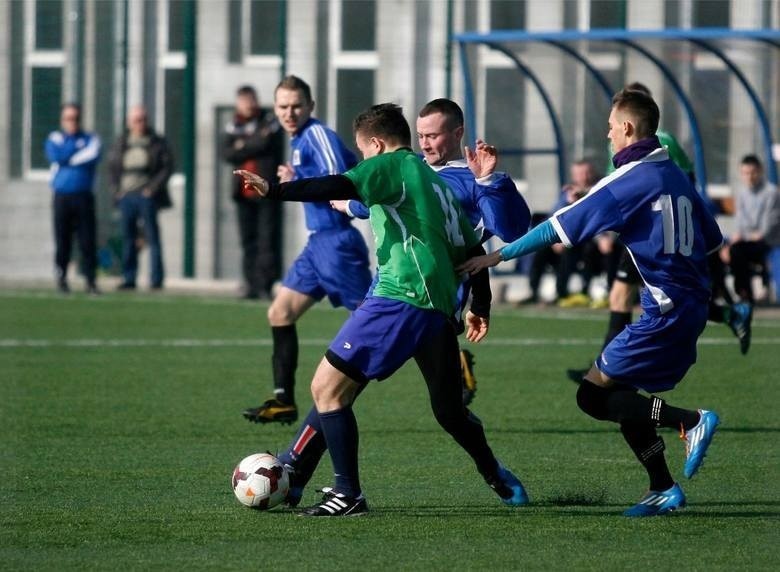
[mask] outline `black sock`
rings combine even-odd
[[[610,313],[610,317],[608,329],[602,349],[606,347],[632,320],[632,312],[618,312],[612,311]]]
[[[665,401],[655,396],[647,397],[638,393],[634,388],[626,386],[615,386],[608,388],[602,388],[587,382],[581,385],[577,395],[578,403],[585,412],[597,419],[606,420],[622,423],[652,424],[657,426],[679,430],[681,426],[687,431],[697,424],[699,420],[698,411],[679,408],[668,405]]]
[[[271,327],[273,342],[272,364],[274,383],[274,392],[277,399],[285,404],[295,404],[294,392],[295,382],[295,372],[297,368],[298,354],[298,338],[295,324],[285,326],[275,326]]]
[[[708,320],[713,322],[720,323],[728,323],[730,316],[730,310],[729,306],[721,306],[710,301],[708,308]]]
[[[664,442],[657,434],[654,427],[650,424],[624,422],[620,424],[621,432],[629,446],[646,470],[650,481],[649,488],[654,491],[664,491],[674,486],[674,481],[669,471],[664,455]]]
[[[335,476],[335,490],[355,499],[361,494],[358,469],[358,447],[359,437],[357,423],[351,406],[320,414],[320,420],[327,447],[332,460]]]

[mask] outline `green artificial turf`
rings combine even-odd
[[[488,341],[475,347],[478,393],[472,409],[481,417],[495,454],[523,480],[533,501],[529,507],[506,508],[482,482],[469,459],[433,421],[423,382],[414,366],[409,364],[389,380],[369,387],[354,408],[361,428],[361,477],[371,512],[364,517],[338,520],[301,518],[288,510],[256,511],[239,506],[229,486],[234,464],[250,453],[285,448],[296,427],[251,425],[240,416],[243,408],[258,404],[270,394],[270,338],[263,305],[220,299],[145,294],[59,297],[41,292],[0,292],[0,570],[170,569],[403,570],[776,570],[780,565],[777,543],[780,506],[778,323],[757,320],[752,351],[744,358],[727,327],[709,325],[699,346],[699,362],[678,389],[664,396],[675,405],[716,409],[724,420],[701,472],[690,482],[681,477],[684,447],[673,432],[664,433],[670,467],[688,495],[689,508],[672,516],[629,520],[620,513],[644,494],[647,479],[613,424],[595,422],[579,411],[574,400],[576,386],[565,378],[566,367],[584,367],[598,349],[608,319],[605,311],[556,312],[496,309]],[[326,346],[347,314],[321,306],[310,311],[297,325],[301,341],[298,399],[303,410],[311,405],[307,383]],[[304,504],[318,500],[314,488],[331,484],[331,464],[326,455],[304,498]]]

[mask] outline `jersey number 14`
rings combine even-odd
[[[676,207],[677,216],[675,221],[673,202],[671,195],[665,194],[651,204],[653,211],[661,211],[664,246],[663,253],[668,254],[675,254],[675,242],[679,243],[678,252],[684,256],[691,256],[694,240],[693,215],[693,206],[689,198],[683,195],[677,196]],[[676,226],[679,232],[676,238]]]

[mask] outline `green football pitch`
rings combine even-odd
[[[372,384],[354,407],[361,429],[361,478],[371,513],[358,519],[304,519],[287,510],[255,511],[240,506],[231,492],[230,477],[234,465],[249,453],[284,449],[294,434],[294,426],[256,426],[242,419],[241,410],[263,400],[270,392],[270,340],[264,306],[224,299],[145,294],[59,297],[40,291],[1,291],[0,302],[0,570],[168,569],[403,570],[777,570],[780,566],[780,415],[780,323],[757,318],[751,352],[743,358],[728,328],[710,324],[699,343],[699,360],[679,388],[665,396],[677,406],[715,408],[724,421],[700,473],[690,482],[681,477],[684,447],[673,432],[664,433],[670,467],[687,493],[689,508],[667,517],[628,520],[620,514],[646,491],[646,477],[613,424],[595,422],[578,410],[565,368],[585,366],[598,349],[606,326],[606,312],[496,309],[489,339],[475,347],[478,392],[472,409],[482,419],[494,451],[525,483],[533,504],[518,508],[504,507],[478,476],[470,460],[433,421],[422,380],[412,363],[385,382]],[[300,321],[299,406],[309,408],[308,380],[331,337],[347,314],[321,306]],[[331,484],[332,466],[326,456],[303,499],[308,505],[319,499],[314,488]]]

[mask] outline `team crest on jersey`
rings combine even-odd
[[[293,166],[299,166],[301,163],[301,157],[300,150],[296,149],[293,151],[292,158],[292,162]]]
[[[352,346],[350,342],[344,342],[343,347],[343,348],[348,350],[352,348]]]

